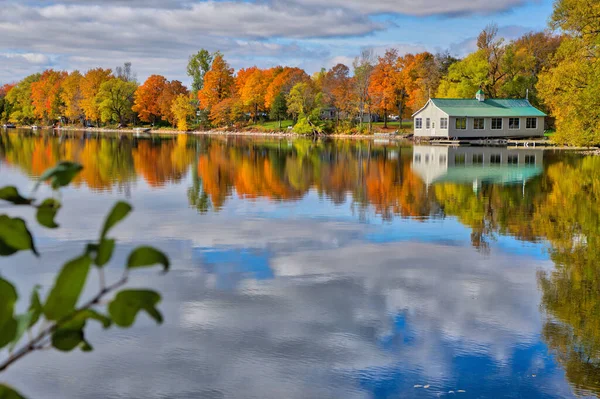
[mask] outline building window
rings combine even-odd
[[[484,160],[483,154],[473,154],[472,159],[472,163],[475,164],[483,164],[483,158]]]
[[[537,129],[537,118],[527,118],[526,121],[526,128],[529,129]]]
[[[428,164],[429,162],[429,154],[426,154],[425,157],[425,164]]]
[[[490,163],[493,164],[500,164],[501,162],[501,155],[499,154],[492,154],[490,158]]]
[[[439,158],[439,164],[444,165],[442,164],[446,164],[446,159],[447,161],[446,155],[440,155]]]
[[[414,157],[414,163],[421,163],[421,155],[419,154],[415,154]]]
[[[520,118],[509,118],[509,129],[513,130],[517,130],[520,129]]]
[[[455,157],[455,165],[464,165],[465,163],[466,158],[464,154],[456,154]]]
[[[518,155],[514,154],[510,154],[512,155],[508,155],[507,161],[509,165],[514,165],[518,164]]]
[[[416,118],[415,121],[415,128],[418,129],[422,129],[422,118]]]
[[[435,129],[435,122],[432,122],[432,128]]]
[[[466,128],[466,118],[456,118],[456,121],[455,126],[457,130],[465,130]]]
[[[536,156],[534,155],[526,155],[525,158],[525,164],[530,165],[535,165],[536,161]]]
[[[440,121],[440,128],[443,129],[448,129],[448,118],[441,118]]]
[[[483,118],[474,118],[473,122],[474,124],[473,128],[475,129],[473,130],[484,130],[485,128],[485,119]]]
[[[496,130],[501,130],[502,128],[502,118],[492,118],[491,121],[491,129]]]
[[[430,129],[431,127],[431,122],[430,118],[426,118],[426,129]]]

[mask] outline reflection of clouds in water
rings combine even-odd
[[[142,316],[132,330],[101,332],[94,326],[89,337],[97,350],[90,354],[39,353],[28,358],[7,373],[7,380],[32,397],[57,398],[153,397],[343,398],[368,397],[389,380],[401,385],[395,389],[405,396],[415,395],[411,385],[425,382],[443,385],[458,380],[466,371],[483,379],[469,382],[472,393],[484,385],[512,384],[516,352],[523,351],[520,367],[540,369],[548,364],[544,350],[538,343],[540,326],[535,271],[530,259],[497,255],[490,259],[469,248],[409,242],[376,244],[364,242],[364,236],[377,226],[310,219],[247,219],[219,213],[200,216],[187,207],[186,198],[177,189],[165,189],[149,199],[138,195],[132,197],[138,211],[114,231],[122,245],[113,264],[121,264],[131,246],[149,242],[167,251],[175,264],[172,272],[165,276],[141,272],[134,280],[135,286],[153,286],[164,294],[165,325],[158,327]],[[115,196],[79,195],[60,216],[69,237],[61,236],[61,230],[38,232],[47,238],[43,261],[57,265],[81,246],[81,240],[97,237],[97,221],[107,212]],[[266,255],[274,279],[260,280],[248,273],[231,289],[221,289],[218,273],[229,273],[231,269],[211,269],[201,248],[215,248],[223,253],[250,250]],[[19,270],[16,277],[30,285],[53,275],[39,263]],[[548,396],[567,394],[562,380],[551,367],[545,379],[540,375],[537,383],[553,387]],[[11,271],[28,257],[9,259]],[[463,358],[472,366],[462,367],[456,359]],[[479,370],[472,367],[479,360]],[[243,273],[244,264],[237,265]]]

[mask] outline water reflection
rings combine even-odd
[[[73,159],[85,164],[71,218],[99,213],[108,195],[130,196],[137,209],[130,223],[124,226],[119,239],[129,245],[150,240],[163,246],[179,266],[165,285],[168,311],[175,317],[164,329],[133,331],[143,337],[121,354],[107,346],[111,360],[99,360],[101,368],[113,363],[117,369],[106,372],[106,380],[121,381],[126,366],[149,364],[148,388],[126,392],[117,383],[103,396],[130,396],[146,391],[147,396],[209,397],[261,397],[415,397],[449,395],[449,391],[466,390],[465,397],[561,397],[576,394],[600,394],[599,236],[600,159],[529,149],[410,147],[395,143],[256,140],[233,138],[157,137],[153,138],[32,135],[0,134],[0,183],[38,174],[59,159]],[[64,387],[55,392],[99,397],[91,380],[78,388],[63,380],[52,356],[47,360],[36,358]],[[163,348],[173,371],[160,378],[155,373],[165,365],[135,351],[148,347]],[[64,224],[71,237],[83,238],[96,227],[68,219]],[[65,245],[65,238],[43,231],[42,236],[58,249]],[[13,379],[27,381],[27,374],[14,373]],[[84,380],[78,369],[60,364]],[[413,386],[431,384],[429,391]],[[167,345],[166,336],[177,337]]]

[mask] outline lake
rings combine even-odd
[[[119,244],[106,278],[116,282],[129,250],[146,243],[164,250],[172,260],[172,270],[164,276],[154,270],[135,273],[130,286],[154,288],[162,293],[165,324],[158,326],[143,314],[130,330],[89,328],[89,339],[95,349],[92,353],[47,351],[31,354],[1,376],[31,398],[408,398],[447,397],[478,398],[545,398],[596,397],[600,391],[600,158],[549,150],[466,147],[432,147],[385,141],[319,141],[238,137],[174,136],[145,138],[72,134],[66,137],[12,131],[0,133],[0,185],[16,185],[27,194],[42,171],[63,159],[79,161],[85,168],[72,186],[62,191],[64,207],[58,215],[59,230],[32,227],[41,259],[24,253],[0,260],[1,273],[16,284],[25,298],[36,283],[48,289],[61,263],[79,254],[86,242],[97,238],[103,218],[117,199],[128,200],[135,210],[114,232]],[[10,213],[32,219],[31,211],[9,208]],[[97,281],[92,280],[87,295],[97,291]],[[51,193],[45,186],[39,195]]]

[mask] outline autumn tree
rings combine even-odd
[[[388,49],[383,57],[378,57],[378,62],[373,69],[368,88],[368,94],[372,99],[374,107],[382,112],[384,116],[384,127],[387,129],[388,111],[396,105],[398,96],[400,89],[399,83],[400,79],[400,73],[398,65],[398,52],[394,49]]]
[[[167,121],[173,125],[177,123],[173,114],[172,109],[173,102],[178,96],[182,94],[187,96],[188,92],[187,88],[179,81],[173,80],[174,81],[166,82],[163,90],[158,99],[158,104],[160,112],[162,119]]]
[[[81,104],[83,97],[81,89],[81,85],[83,77],[79,71],[76,70],[71,73],[63,80],[62,85],[61,99],[64,105],[64,115],[71,123],[81,118],[83,114],[83,110]]]
[[[270,109],[276,97],[280,94],[287,96],[293,87],[297,84],[303,82],[308,82],[310,79],[306,72],[299,68],[284,67],[273,79],[269,84],[266,90],[265,97],[265,108]]]
[[[328,102],[331,105],[336,108],[336,118],[339,124],[340,114],[341,112],[347,116],[351,114],[352,98],[352,80],[350,77],[350,69],[345,65],[340,63],[331,68],[326,74],[323,89]]]
[[[142,85],[138,87],[135,93],[134,99],[133,111],[137,112],[142,121],[154,123],[161,117],[160,98],[167,85],[167,81],[166,78],[160,75],[151,75]]]
[[[43,72],[39,80],[31,84],[31,96],[34,114],[37,119],[49,122],[55,120],[61,116],[62,105],[61,98],[61,85],[63,81],[67,76],[67,72],[57,71],[51,69]]]
[[[296,119],[302,115],[307,116],[312,113],[321,105],[319,93],[313,82],[309,81],[310,82],[297,83],[292,89],[287,98],[287,108],[289,113]]]
[[[80,84],[82,98],[81,101],[81,107],[87,120],[99,121],[101,116],[99,105],[96,98],[102,84],[107,81],[112,77],[112,71],[109,69],[96,68],[88,71],[84,76]]]
[[[188,94],[180,93],[173,101],[171,107],[171,113],[173,116],[174,123],[176,123],[179,131],[185,131],[189,130],[188,124],[188,120],[194,116],[196,111],[196,107],[192,103]]]
[[[240,98],[244,105],[251,112],[254,123],[257,122],[259,111],[263,111],[265,106],[265,93],[270,81],[269,77],[270,73],[267,71],[255,69],[248,77],[241,91]]]
[[[209,109],[216,104],[231,96],[234,90],[234,85],[233,70],[225,60],[222,54],[216,53],[210,69],[204,76],[204,81],[202,89],[198,93],[198,97],[200,101],[200,106],[204,109]]]
[[[121,124],[123,124],[132,117],[132,109],[134,97],[137,87],[136,82],[129,82],[119,78],[112,78],[102,84],[97,95],[98,106],[101,114],[101,118],[103,122],[117,121]]]
[[[567,34],[552,60],[553,66],[541,73],[537,87],[542,98],[556,120],[557,133],[552,138],[561,144],[582,145],[600,145],[600,17],[600,3],[583,0],[558,0],[555,4],[551,23],[553,28],[560,29]]]
[[[206,73],[210,68],[213,61],[213,54],[202,48],[199,52],[189,57],[187,68],[187,73],[192,79],[192,92],[196,94],[199,91],[203,88],[204,81],[204,77]]]
[[[230,126],[241,119],[243,114],[243,102],[237,97],[230,97],[224,99],[212,107],[209,116],[212,123],[218,126]]]
[[[7,107],[5,112],[10,112],[7,119],[11,122],[24,124],[33,122],[34,118],[35,118],[32,98],[31,85],[36,82],[42,77],[40,73],[28,76],[16,84],[6,95],[5,100],[7,104],[5,107]]]
[[[1,86],[0,87],[0,121],[4,122],[8,121],[10,115],[11,109],[11,105],[6,98],[8,93],[16,84],[6,84]]]

